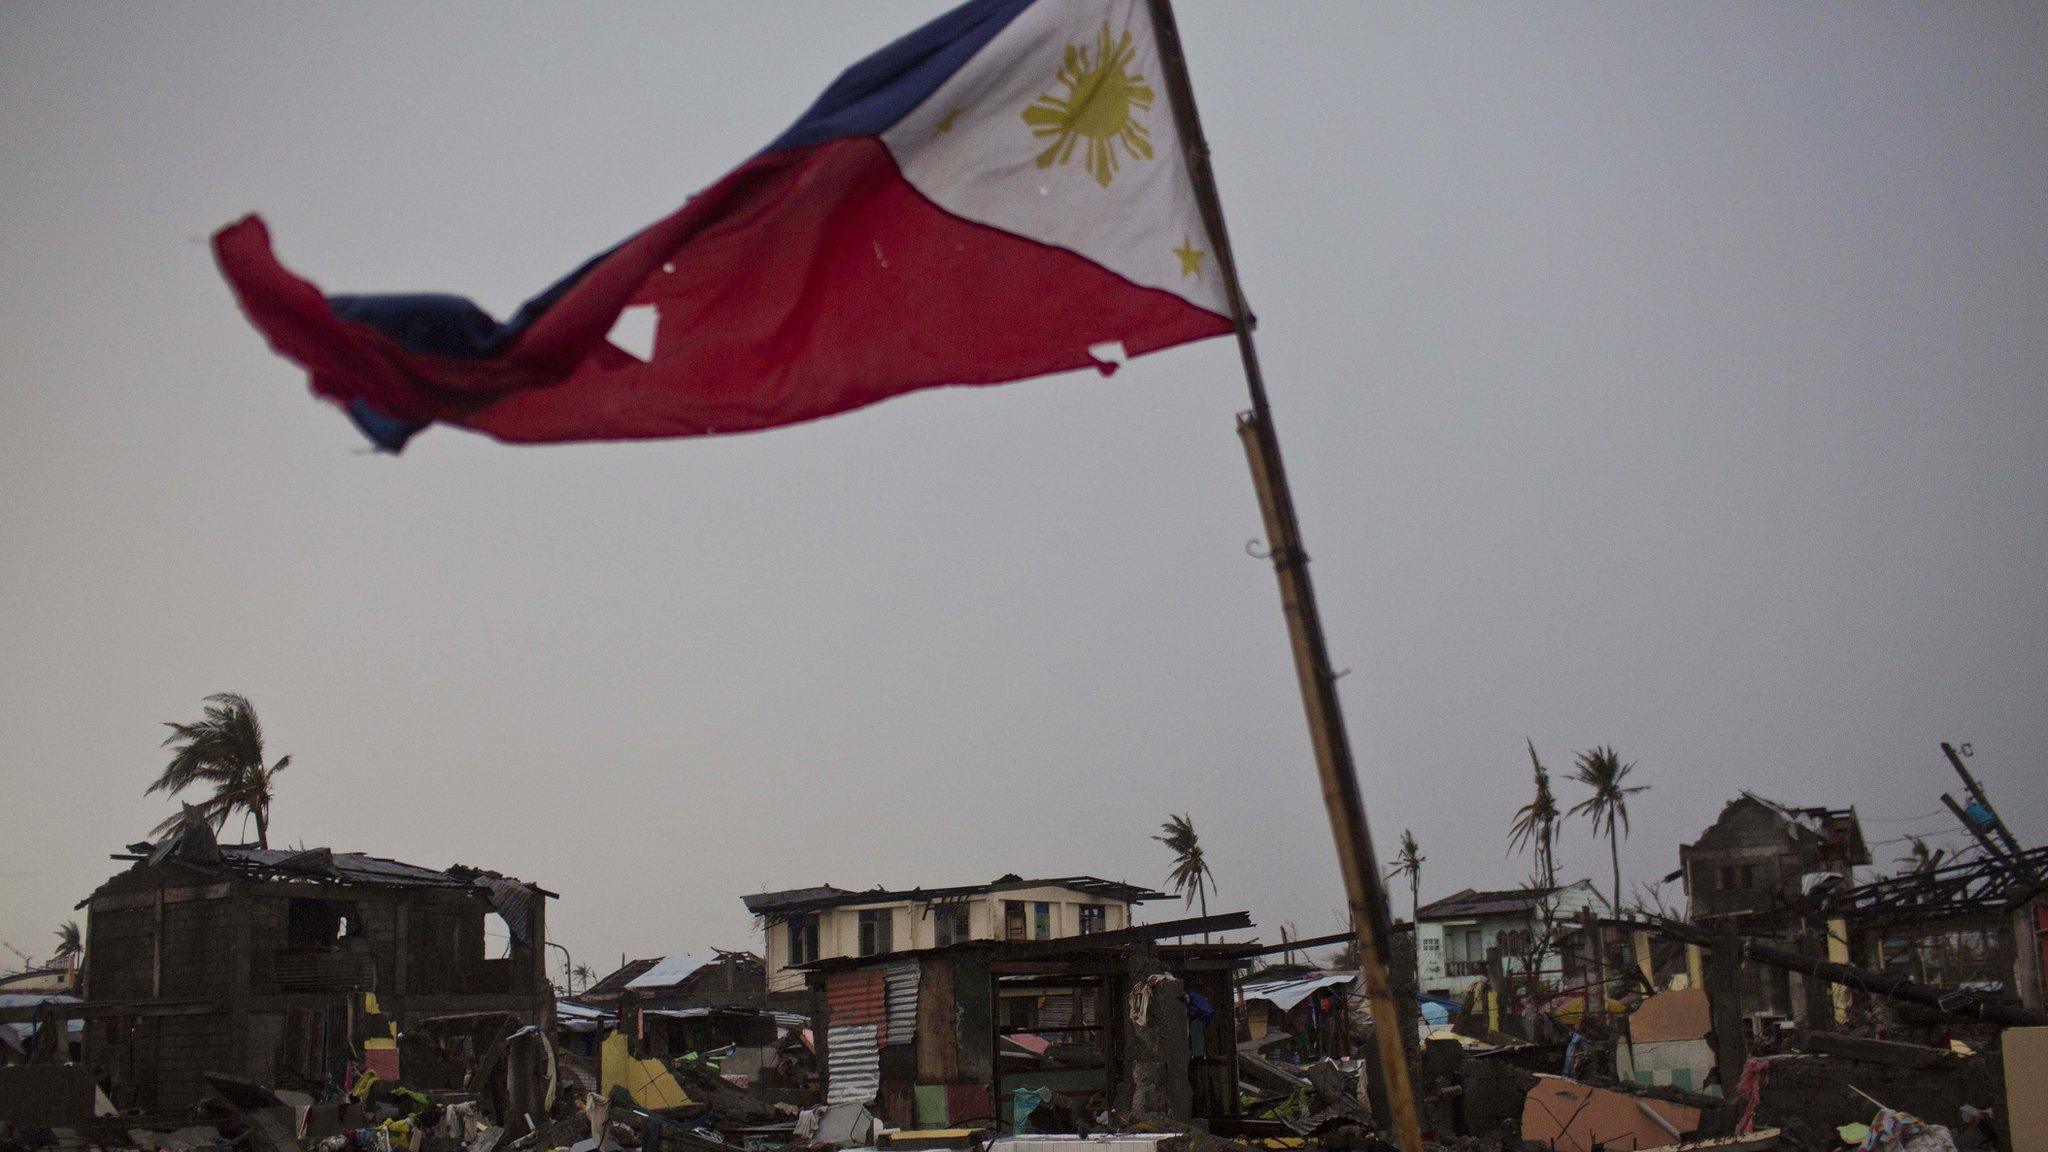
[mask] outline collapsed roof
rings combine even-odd
[[[113,855],[112,859],[133,861],[130,872],[174,863],[201,872],[254,880],[294,881],[362,888],[468,890],[482,896],[524,942],[530,907],[536,898],[554,898],[557,894],[530,883],[487,870],[458,865],[439,870],[359,853],[338,853],[329,848],[272,849],[219,844],[209,824],[188,805],[186,818],[159,842],[131,844],[127,853]],[[76,906],[82,909],[92,902],[90,896]]]
[[[1008,891],[1045,887],[1065,888],[1107,900],[1130,903],[1166,899],[1166,894],[1135,885],[1088,876],[1026,879],[1010,873],[990,883],[926,889],[891,890],[880,887],[865,891],[848,890],[826,885],[760,893],[742,897],[748,911],[756,915],[780,917],[857,904],[910,902],[943,902]]]

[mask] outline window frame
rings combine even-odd
[[[811,963],[820,958],[819,951],[820,917],[816,912],[792,915],[785,920],[786,933],[785,944],[788,955],[788,967],[796,967]]]
[[[964,902],[932,905],[932,914],[934,925],[934,947],[945,947],[972,939],[970,906]]]
[[[857,955],[863,957],[878,955],[893,951],[893,916],[894,908],[858,909],[857,940]]]

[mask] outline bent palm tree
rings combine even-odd
[[[145,792],[174,795],[191,786],[213,785],[213,795],[197,807],[217,832],[237,810],[255,819],[259,847],[268,848],[267,833],[274,778],[291,763],[288,755],[266,766],[261,728],[251,702],[240,694],[222,693],[207,697],[202,720],[188,724],[166,722],[173,732],[162,745],[175,750],[169,764]],[[158,836],[177,826],[184,817],[182,813],[165,820],[154,830]]]
[[[1175,854],[1167,882],[1172,891],[1183,896],[1187,904],[1194,905],[1199,899],[1201,915],[1207,917],[1206,893],[1214,888],[1213,872],[1207,864],[1196,832],[1188,815],[1171,815],[1162,826],[1161,833],[1152,838],[1165,845]]]
[[[1603,746],[1583,753],[1577,757],[1573,779],[1592,788],[1593,794],[1570,809],[1567,815],[1587,814],[1597,836],[1604,834],[1609,840],[1613,874],[1612,910],[1618,916],[1621,908],[1621,883],[1618,854],[1618,840],[1630,830],[1627,797],[1646,791],[1648,786],[1628,786],[1624,782],[1636,764],[1621,762],[1611,746]]]
[[[1520,851],[1534,844],[1537,874],[1546,888],[1555,888],[1554,843],[1555,827],[1559,817],[1559,810],[1550,787],[1549,777],[1533,746],[1533,740],[1528,740],[1528,748],[1533,768],[1536,789],[1534,798],[1518,810],[1511,825],[1508,843],[1511,851]]]
[[[53,961],[74,965],[82,955],[84,950],[82,932],[76,920],[64,923],[56,933],[59,943],[53,953]]]

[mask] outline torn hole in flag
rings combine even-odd
[[[1086,351],[1100,373],[1106,377],[1114,374],[1128,358],[1127,350],[1121,340],[1113,340],[1089,345]]]
[[[608,335],[608,340],[615,346],[643,362],[652,361],[657,323],[657,308],[653,305],[634,305],[623,310]]]

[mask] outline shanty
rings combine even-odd
[[[0,1152],[2048,1152],[2048,40],[2048,3],[1367,5],[1333,0],[650,0],[520,4],[182,2],[0,6],[0,764]]]

